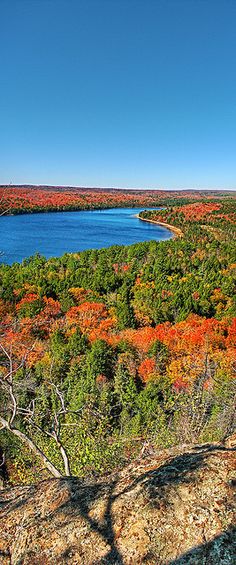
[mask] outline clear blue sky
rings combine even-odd
[[[0,36],[1,79],[0,98],[0,183],[35,183],[95,186],[183,188],[187,187],[236,188],[236,0],[0,0],[1,31]]]

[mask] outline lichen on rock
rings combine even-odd
[[[1,515],[0,532],[0,563],[4,565],[30,565],[67,563],[73,565],[104,565],[113,564],[134,565],[138,564],[161,565],[201,565],[232,564],[236,553],[234,488],[236,483],[235,471],[236,467],[235,447],[227,447],[229,443],[224,445],[218,444],[176,447],[168,450],[152,451],[141,456],[121,471],[101,478],[84,480],[69,478],[45,480],[36,485],[7,488],[0,492]]]

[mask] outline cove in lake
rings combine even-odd
[[[1,254],[0,261],[9,264],[21,261],[25,258],[33,255],[37,252],[46,257],[59,256],[69,252],[76,252],[93,248],[98,249],[115,245],[130,245],[141,241],[160,240],[166,240],[172,237],[171,231],[158,225],[142,221],[135,217],[142,209],[138,208],[115,208],[106,210],[86,211],[60,212],[40,213],[11,216],[1,216],[0,221],[0,248]]]

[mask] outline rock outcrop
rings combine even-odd
[[[7,488],[0,491],[1,520],[0,525],[0,563],[4,565],[64,564],[93,565],[117,564],[130,565],[146,564],[153,565],[224,565],[233,564],[236,553],[235,531],[233,527],[235,516],[234,490],[236,482],[236,448],[215,444],[198,446],[187,446],[160,451],[147,450],[135,461],[118,473],[93,480],[80,480],[76,478],[54,479],[46,480],[36,485]]]

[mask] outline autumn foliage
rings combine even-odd
[[[156,190],[100,189],[89,189],[77,187],[17,186],[5,185],[7,186],[0,186],[0,213],[13,214],[42,211],[79,210],[119,207],[124,206],[137,207],[155,206],[172,198],[179,200],[185,199],[197,201],[203,197],[200,191],[194,191],[190,194],[184,191],[181,192],[175,191],[170,192],[162,190]],[[195,219],[199,219],[211,211],[219,209],[216,204],[210,204],[204,209],[201,204],[197,203],[184,208],[185,217],[194,215]],[[211,198],[211,194],[207,193],[203,196],[207,200]]]
[[[28,407],[39,406],[36,416],[41,425],[51,426],[51,417],[57,401],[51,389],[58,386],[69,406],[68,415],[64,420],[63,439],[72,457],[74,474],[103,469],[114,461],[114,453],[129,450],[133,439],[152,436],[159,445],[168,445],[180,441],[193,441],[200,437],[207,441],[223,438],[235,424],[236,330],[235,198],[199,201],[196,195],[180,205],[179,199],[161,211],[144,211],[144,217],[156,221],[164,221],[182,228],[184,236],[164,242],[144,242],[128,247],[114,247],[102,250],[92,250],[47,260],[39,256],[11,266],[0,266],[0,376],[7,378],[8,360],[12,359],[16,394],[22,395]],[[14,210],[36,210],[38,205],[43,207],[102,206],[105,201],[110,205],[131,204],[130,193],[78,191],[38,190],[9,188],[2,193],[3,207],[13,202]],[[135,202],[154,197],[148,191],[147,195],[135,194]],[[22,429],[27,428],[24,409],[20,424]],[[46,442],[43,449],[49,450],[51,445]]]

